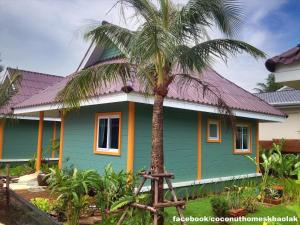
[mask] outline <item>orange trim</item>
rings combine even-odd
[[[236,149],[236,129],[233,133],[233,154],[242,155],[248,154],[252,154],[252,127],[250,123],[238,123],[237,126],[240,125],[247,126],[249,129],[250,138],[249,139],[250,149],[246,150],[248,151]]]
[[[200,180],[202,179],[202,162],[201,164],[202,158],[202,113],[200,112],[198,112],[198,118],[197,135],[198,149],[197,166],[197,179]]]
[[[36,167],[36,171],[40,171],[41,166],[42,154],[43,137],[43,128],[44,112],[40,112],[39,115],[39,119],[38,134],[37,151]]]
[[[127,172],[132,173],[133,173],[134,169],[134,151],[135,133],[135,103],[133,102],[129,102],[128,109],[128,144],[127,167]]]
[[[5,121],[4,120],[0,120],[0,159],[4,158],[3,157],[3,149],[4,139],[4,135]]]
[[[222,141],[222,135],[221,120],[219,119],[208,119],[207,121],[206,138],[208,143],[221,143]],[[212,140],[214,139],[210,140],[209,137],[209,127],[210,123],[217,123],[218,135],[219,139],[217,140]]]
[[[64,137],[64,133],[65,119],[63,113],[61,113],[61,119],[60,134],[60,139],[59,154],[59,160],[58,165],[59,169],[62,169],[62,163],[63,151]]]
[[[56,137],[56,123],[54,120],[53,124],[53,128],[52,139],[52,149],[55,145]],[[55,153],[56,152],[52,151],[52,156],[50,157],[55,158]]]
[[[120,156],[121,154],[121,134],[122,126],[121,128],[122,122],[122,113],[120,112],[108,112],[106,113],[96,113],[95,116],[94,135],[94,154],[107,155],[116,156]],[[106,151],[103,149],[99,149],[97,148],[98,136],[99,118],[101,116],[115,116],[115,115],[119,116],[119,136],[118,145],[119,147],[117,152],[112,152]]]
[[[259,166],[260,161],[259,158],[260,160],[259,156],[260,158],[260,153],[259,149],[260,151],[259,140],[259,122],[257,122],[256,139],[256,166],[257,164],[256,168],[256,172],[259,173],[260,171],[260,164]]]

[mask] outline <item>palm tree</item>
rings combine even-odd
[[[0,82],[0,107],[2,107],[6,105],[14,94],[16,93],[21,77],[20,73],[16,72],[15,73],[6,78],[1,81]],[[0,72],[3,71],[3,67],[4,66],[0,65]]]
[[[267,78],[266,77],[266,82],[264,83],[257,83],[258,88],[254,88],[254,92],[255,91],[259,93],[266,92],[271,92],[276,91],[282,87],[284,86],[280,84],[275,82],[275,78],[274,74],[269,74]]]
[[[163,128],[163,103],[171,83],[175,82],[182,92],[191,86],[213,93],[218,98],[220,106],[229,110],[219,94],[202,80],[201,73],[210,66],[214,59],[219,58],[225,61],[230,57],[245,52],[256,58],[265,57],[264,53],[256,48],[244,42],[232,39],[238,30],[242,16],[239,0],[190,0],[183,6],[176,5],[170,0],[119,0],[122,9],[130,7],[135,12],[133,16],[140,23],[135,31],[105,22],[97,26],[86,33],[85,37],[91,40],[102,48],[115,48],[119,50],[122,59],[111,63],[102,63],[83,70],[69,80],[64,90],[57,97],[69,107],[79,107],[79,100],[84,100],[96,94],[98,90],[109,82],[123,81],[126,88],[127,81],[134,79],[143,84],[148,93],[154,96],[154,100],[152,120],[152,138],[151,173],[164,173]],[[224,38],[210,40],[206,30],[216,26],[226,37]],[[159,185],[159,201],[163,202],[163,180]],[[161,218],[158,224],[163,224],[163,218]]]

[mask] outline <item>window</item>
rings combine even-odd
[[[211,120],[209,119],[207,123],[207,142],[221,142],[221,121],[219,120]]]
[[[96,113],[95,126],[94,152],[97,154],[120,155],[120,151],[121,129],[121,113],[117,112],[115,113]]]
[[[240,154],[247,153],[251,153],[252,151],[251,141],[252,141],[251,131],[251,127],[248,125],[243,124],[239,124],[236,126],[236,130],[234,136],[234,153]]]

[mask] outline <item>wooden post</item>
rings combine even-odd
[[[63,152],[64,136],[64,116],[62,112],[61,113],[61,120],[60,135],[60,139],[59,154],[59,160],[58,165],[59,169],[62,169],[62,160]]]
[[[5,122],[4,120],[0,120],[0,159],[4,158],[3,157],[3,152],[4,136],[4,132]]]
[[[133,102],[129,102],[128,115],[128,145],[127,164],[127,172],[132,173],[133,173],[134,167],[134,150],[135,132],[135,103]]]
[[[38,134],[37,151],[36,167],[36,171],[40,171],[42,158],[42,153],[43,137],[43,124],[44,116],[44,112],[40,112],[39,115],[39,119]]]
[[[51,157],[54,158],[55,158],[55,152],[53,150],[54,145],[55,147],[56,139],[56,123],[54,120],[53,124],[53,128],[52,139],[52,152]]]

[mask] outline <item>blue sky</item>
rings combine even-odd
[[[20,0],[0,0],[0,49],[2,64],[13,67],[65,76],[75,71],[88,46],[88,42],[82,39],[82,35],[92,21],[106,20],[120,25],[119,10],[114,10],[107,14],[115,1],[109,0]],[[244,0],[245,20],[238,37],[263,50],[271,57],[300,43],[300,0]],[[245,55],[230,59],[226,65],[217,62],[214,67],[219,73],[244,88],[251,91],[257,83],[262,81],[267,77],[268,73],[264,66],[264,60],[257,61]],[[188,0],[175,0],[179,3],[183,3]],[[213,38],[218,36],[216,32],[212,32]],[[128,23],[127,26],[133,27]]]

